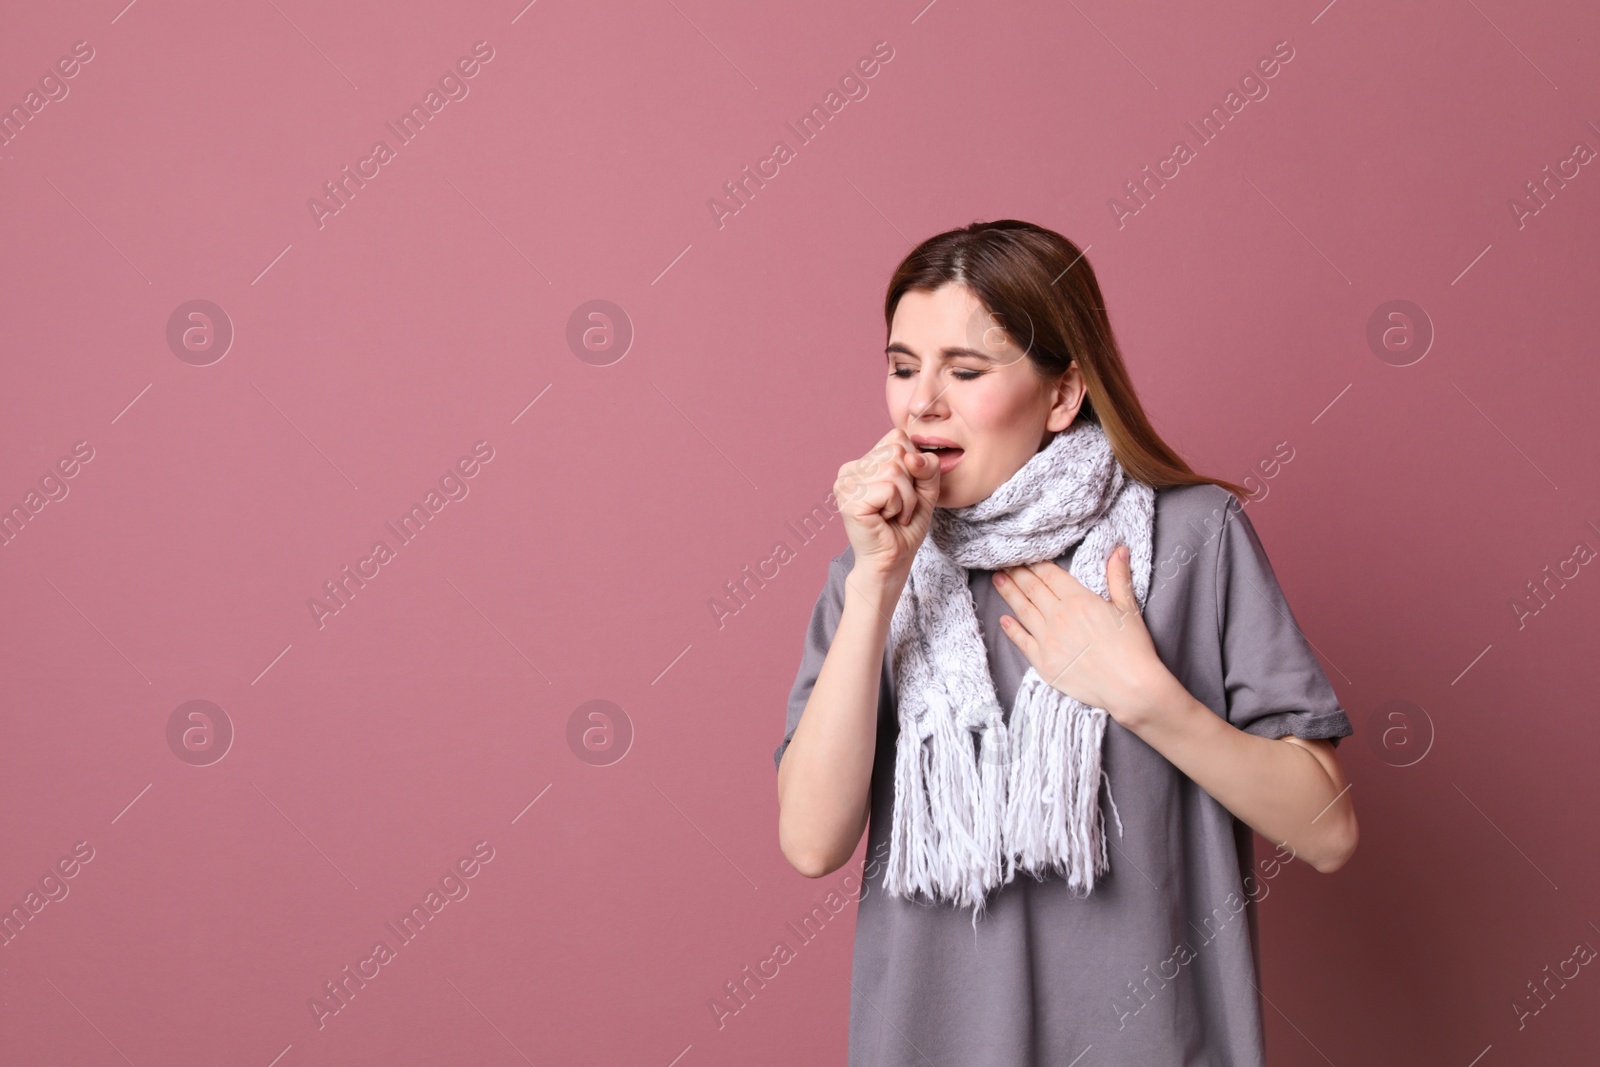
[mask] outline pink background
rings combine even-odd
[[[1261,906],[1268,1045],[1273,1064],[1556,1064],[1591,1059],[1600,981],[1587,967],[1519,1030],[1527,983],[1600,938],[1593,828],[1598,577],[1582,564],[1600,544],[1592,306],[1600,176],[1587,164],[1520,222],[1510,202],[1600,134],[1599,8],[1508,3],[1142,4],[634,4],[110,3],[10,4],[0,18],[0,105],[18,104],[79,40],[94,54],[0,151],[5,329],[0,507],[64,486],[0,551],[5,742],[0,748],[0,906],[64,887],[0,949],[0,1061],[9,1064],[842,1064],[854,905],[803,946],[787,928],[856,869],[808,882],[778,852],[773,762],[808,613],[845,533],[836,520],[804,546],[788,531],[884,431],[881,295],[891,269],[918,239],[978,219],[1027,218],[1087,246],[1142,397],[1161,430],[1197,469],[1258,487],[1249,515],[1358,732],[1341,746],[1362,823],[1358,855],[1332,877],[1292,864]],[[1211,144],[1120,225],[1109,205],[1284,40],[1294,52]],[[321,1026],[309,1003],[440,882],[467,889]],[[408,145],[386,129],[481,40],[494,54]],[[387,530],[482,440],[493,453],[411,544]],[[882,41],[893,55],[810,144],[787,130]],[[217,304],[235,333],[227,353],[169,345],[168,320],[193,299]],[[784,138],[796,156],[720,228],[707,202]],[[306,204],[382,138],[395,155],[320,228]],[[382,538],[396,556],[320,626],[307,604]],[[720,1027],[709,1004],[783,938],[798,955]],[[719,628],[710,604],[782,539],[798,552]],[[1369,321],[1393,300],[1410,301],[1411,348],[1369,344]],[[568,343],[595,299],[630,346]],[[593,699],[616,705],[596,748],[570,738],[574,713]],[[47,477],[81,440],[93,454],[68,480]],[[46,877],[79,841],[90,858],[57,883]],[[492,860],[445,878],[482,841]],[[192,699],[217,705],[208,722],[177,711]]]

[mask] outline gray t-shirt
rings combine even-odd
[[[1286,848],[1256,862],[1253,831],[1135,734],[1108,720],[1102,763],[1124,832],[1122,837],[1101,789],[1111,866],[1088,897],[1075,897],[1059,876],[1037,881],[1023,873],[991,895],[974,933],[970,908],[892,898],[882,889],[889,846],[897,723],[891,655],[885,650],[867,852],[855,935],[849,1032],[849,1067],[1002,1067],[1132,1065],[1143,1067],[1260,1067],[1264,1038],[1258,983],[1257,904],[1291,855]],[[1354,731],[1314,653],[1293,618],[1252,525],[1232,493],[1207,483],[1156,490],[1153,571],[1143,617],[1161,660],[1196,698],[1244,732],[1266,737],[1340,738]],[[849,547],[830,563],[827,583],[812,613],[776,766],[797,726],[840,619],[853,552]],[[969,580],[1000,705],[1008,710],[1029,663],[998,624],[1000,614],[1013,614],[985,571],[971,570]],[[1068,567],[1073,549],[1056,562]]]

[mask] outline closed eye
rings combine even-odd
[[[951,372],[958,380],[969,381],[987,372],[982,371],[958,369]],[[892,368],[891,376],[903,379],[909,377],[913,369],[903,365]]]

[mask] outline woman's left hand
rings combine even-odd
[[[1107,586],[1113,597],[1109,602],[1051,560],[996,570],[993,581],[1016,617],[1002,616],[1001,626],[1046,683],[1089,706],[1101,708],[1126,727],[1152,712],[1163,686],[1177,681],[1158,655],[1140,612],[1124,547],[1118,547],[1107,561]]]

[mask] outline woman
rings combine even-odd
[[[1234,484],[1194,473],[1154,432],[1131,387],[1091,267],[1069,240],[1035,225],[1005,219],[936,235],[914,250],[894,273],[886,300],[889,431],[863,459],[843,465],[835,488],[850,545],[833,561],[810,623],[777,762],[781,849],[800,873],[821,878],[846,863],[870,825],[853,965],[849,1050],[851,1067],[1113,1064],[1250,1066],[1264,1062],[1255,907],[1285,863],[1297,858],[1331,874],[1354,852],[1358,828],[1335,746],[1354,730],[1290,612]],[[1252,829],[1278,845],[1276,856],[1256,864]]]

